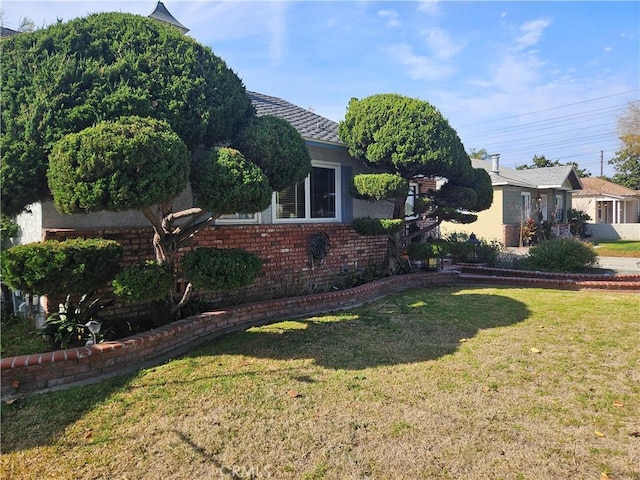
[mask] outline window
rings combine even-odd
[[[409,190],[408,195],[405,202],[405,216],[412,219],[418,217],[414,213],[415,200],[418,194],[418,183],[409,183]]]
[[[339,165],[314,162],[311,173],[306,179],[291,187],[274,194],[274,208],[276,221],[292,221],[313,219],[319,221],[333,221],[340,220],[340,200],[338,186],[340,182],[340,169]]]
[[[521,204],[523,216],[525,219],[530,217],[532,212],[531,207],[531,193],[529,192],[522,192],[521,195]]]
[[[216,224],[233,223],[240,223],[244,224],[249,223],[259,223],[259,214],[257,213],[243,214],[237,213],[233,214],[224,215],[220,216],[215,222]]]
[[[555,203],[556,221],[560,222],[564,221],[564,207],[563,196],[561,195],[556,195],[555,200],[556,198]]]

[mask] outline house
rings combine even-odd
[[[478,218],[476,222],[464,225],[447,222],[441,225],[441,231],[443,235],[454,232],[471,233],[488,241],[497,241],[508,247],[519,246],[521,226],[528,218],[538,222],[547,221],[552,227],[552,233],[558,236],[569,235],[569,226],[567,222],[567,211],[572,208],[572,193],[583,188],[577,173],[572,166],[563,166],[518,170],[500,166],[500,155],[493,155],[491,160],[472,159],[473,168],[484,168],[490,174],[493,190],[493,204],[488,210],[478,213]]]
[[[599,240],[610,239],[617,239],[640,240],[640,191],[630,189],[601,178],[582,178],[584,188],[573,193],[573,204],[575,208],[588,214],[592,218],[587,229],[593,239]]]

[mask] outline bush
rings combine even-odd
[[[356,232],[362,235],[376,235],[391,234],[399,232],[403,225],[403,219],[380,219],[368,217],[361,217],[353,220],[352,225]]]
[[[76,294],[91,292],[102,286],[116,274],[119,269],[119,262],[122,256],[122,246],[115,241],[100,239],[72,239],[61,242],[52,240],[36,243],[15,246],[2,252],[1,272],[3,281],[13,289],[33,294],[57,295]]]
[[[128,302],[150,302],[160,300],[166,298],[171,289],[174,279],[172,274],[167,271],[166,267],[155,261],[147,261],[128,268],[119,273],[112,282],[112,285],[114,294]]]
[[[228,290],[245,286],[253,282],[262,268],[262,259],[258,256],[241,249],[198,248],[186,254],[182,259],[181,264],[186,276],[196,288],[212,291]]]
[[[570,230],[571,234],[575,237],[581,238],[585,238],[589,236],[587,233],[587,224],[592,218],[585,212],[575,209],[570,209],[567,213],[567,218],[570,225]]]
[[[423,260],[431,258],[440,258],[446,256],[450,251],[449,243],[443,240],[433,240],[431,241],[416,243],[410,243],[407,249],[407,254],[411,260]]]
[[[43,327],[37,332],[48,337],[49,337],[57,348],[65,349],[71,347],[84,345],[86,340],[91,337],[88,327],[89,322],[98,322],[98,313],[112,302],[101,302],[99,298],[91,300],[86,293],[79,300],[75,306],[70,295],[67,295],[65,303],[59,305],[59,310],[48,316]]]
[[[536,270],[554,272],[578,272],[595,264],[597,260],[597,255],[592,246],[576,240],[563,238],[543,241],[538,245],[530,249],[529,255],[521,260],[519,264],[522,269],[529,270]]]

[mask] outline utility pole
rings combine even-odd
[[[600,150],[600,175],[601,177],[604,176],[603,173],[603,150]]]

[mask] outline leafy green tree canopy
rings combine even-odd
[[[255,117],[242,130],[235,140],[233,146],[244,154],[246,158],[260,167],[266,175],[273,190],[280,191],[304,179],[311,171],[311,159],[304,143],[298,141],[299,135],[288,122],[280,118],[272,116]]]
[[[456,132],[438,110],[427,102],[395,94],[379,94],[360,100],[353,98],[349,103],[345,119],[339,124],[339,137],[347,146],[352,156],[380,166],[388,171],[397,173],[405,179],[420,175],[430,176],[439,175],[461,184],[469,183],[473,178],[473,169],[462,144]]]
[[[76,133],[67,135],[53,145],[48,172],[49,184],[57,210],[67,214],[105,210],[115,211],[136,208],[148,207],[174,197],[183,191],[186,187],[190,156],[184,143],[170,128],[166,122],[149,118],[125,117],[117,121],[105,121]]]
[[[17,213],[29,203],[49,198],[46,174],[49,156],[55,143],[68,133],[76,133],[101,121],[132,115],[165,120],[191,151],[198,145],[211,146],[230,141],[255,113],[240,79],[209,49],[171,27],[149,18],[122,13],[101,13],[3,39],[0,66],[3,73],[1,92],[3,133],[1,137],[2,161],[0,176],[3,185],[2,208],[6,214]]]
[[[623,145],[616,153],[615,157],[611,159],[608,163],[614,166],[616,172],[613,177],[612,181],[628,188],[636,190],[640,190],[640,101],[629,102],[626,112],[618,119],[618,131],[619,137]]]

